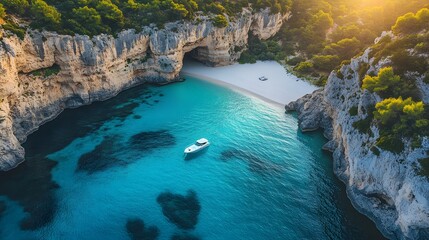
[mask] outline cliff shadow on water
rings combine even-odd
[[[320,149],[318,153],[314,151],[312,153],[319,162],[312,162],[310,169],[310,179],[317,180],[317,184],[311,184],[308,188],[314,188],[313,191],[320,196],[318,199],[324,200],[317,203],[317,216],[319,216],[320,222],[324,224],[324,231],[331,239],[335,239],[339,236],[343,239],[372,239],[379,240],[386,239],[376,227],[374,223],[366,216],[358,212],[353,206],[346,193],[346,187],[335,175],[333,169],[333,162],[332,153],[322,149],[322,146],[329,141],[323,135],[323,129],[310,132],[303,132],[299,129],[297,132],[298,139],[306,146],[315,145]],[[296,112],[290,114],[296,117]]]
[[[142,116],[133,115],[133,110],[141,104],[155,105],[164,96],[158,92],[156,87],[145,85],[141,85],[124,91],[114,98],[101,102],[96,102],[90,105],[84,106],[77,109],[68,109],[63,112],[54,120],[40,127],[39,130],[30,135],[27,140],[23,145],[26,151],[26,160],[15,168],[6,172],[0,172],[0,197],[3,196],[20,204],[28,215],[20,221],[20,228],[26,230],[31,230],[40,228],[47,225],[53,220],[57,207],[57,200],[55,196],[55,190],[61,187],[52,179],[51,171],[58,163],[47,158],[48,155],[65,147],[77,138],[90,134],[95,131],[106,131],[110,129],[102,127],[104,122],[113,120],[117,122],[116,126],[120,126],[125,118],[129,116],[136,118],[141,118]]]

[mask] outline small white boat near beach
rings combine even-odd
[[[264,76],[261,77],[259,77],[260,82],[261,81],[265,81],[269,79]]]
[[[184,153],[185,155],[198,152],[204,149],[210,145],[210,143],[206,138],[202,138],[200,139],[199,139],[192,145],[185,148]]]

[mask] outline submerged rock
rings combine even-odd
[[[158,131],[154,131],[142,132],[134,135],[130,138],[129,143],[132,147],[134,149],[140,151],[147,151],[154,150],[154,149],[166,147],[174,145],[176,142],[175,137],[170,133],[166,130],[162,130]]]
[[[142,220],[138,218],[134,219],[129,219],[126,224],[126,228],[129,235],[132,240],[154,240],[158,238],[159,234],[159,230],[157,227],[153,226],[146,227],[143,220]]]
[[[178,227],[182,229],[193,229],[198,221],[198,217],[201,207],[195,192],[191,190],[189,190],[186,196],[178,194],[174,194],[170,192],[165,192],[160,194],[157,198],[157,202],[161,205],[164,216]]]
[[[126,165],[127,163],[126,161],[118,157],[119,152],[121,149],[119,141],[117,136],[112,136],[110,137],[105,137],[101,143],[95,147],[93,151],[84,154],[79,158],[77,167],[76,171],[85,171],[88,173],[93,173],[105,170],[112,167],[122,165]]]

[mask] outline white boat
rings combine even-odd
[[[193,144],[194,145],[188,146],[184,151],[185,156],[187,154],[198,152],[202,150],[210,145],[210,143],[207,139],[203,138],[199,139]]]
[[[269,79],[264,76],[258,78],[260,79],[258,80],[265,81]]]

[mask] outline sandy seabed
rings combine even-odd
[[[317,87],[305,81],[286,71],[286,69],[278,63],[274,61],[259,61],[254,64],[235,64],[227,66],[217,67],[210,67],[198,62],[190,60],[186,60],[183,67],[181,74],[195,77],[231,87],[234,89],[244,91],[268,101],[283,105],[296,100],[306,94],[313,92]],[[258,79],[264,76],[269,80],[263,81]]]

